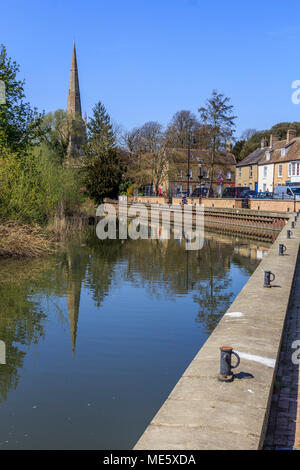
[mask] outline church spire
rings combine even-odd
[[[81,105],[78,74],[75,41],[74,40],[73,45],[72,62],[71,67],[68,98],[67,111],[68,114],[72,114],[74,116],[82,117]]]

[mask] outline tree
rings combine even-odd
[[[234,121],[237,117],[232,114],[233,106],[228,103],[230,103],[230,99],[222,94],[217,92],[217,90],[213,90],[212,95],[206,102],[206,106],[198,108],[202,124],[206,126],[209,139],[208,147],[210,158],[210,187],[211,189],[214,178],[214,167],[217,153],[226,148],[226,141],[233,136],[235,125]]]
[[[115,146],[115,136],[111,122],[110,117],[102,103],[98,102],[93,108],[93,115],[90,119],[87,125],[88,131],[88,142],[84,149],[85,154],[83,171],[84,175],[84,181],[88,195],[98,203],[102,202],[104,197],[114,197],[117,195],[119,186],[122,178],[122,163],[120,153]]]
[[[187,148],[189,139],[190,137],[192,147],[197,147],[197,145],[199,138],[198,134],[200,133],[201,126],[195,115],[191,112],[187,110],[182,110],[175,113],[172,118],[167,128],[166,133],[166,138],[167,146],[175,148]]]
[[[245,130],[241,135],[240,140],[241,140],[245,141],[250,139],[256,132],[257,134],[257,130],[252,128],[249,128]]]
[[[127,168],[126,177],[140,187],[151,184],[153,185],[155,194],[157,194],[159,187],[166,178],[169,170],[169,166],[168,155],[166,151],[165,140],[165,136],[161,123],[151,121],[146,123],[141,128],[136,128],[126,135],[127,147],[131,155]]]
[[[84,181],[88,195],[97,203],[101,203],[104,197],[116,198],[122,177],[121,160],[117,149],[113,148],[104,149],[100,144],[99,146],[87,146],[84,161],[84,166],[83,170],[84,174]]]
[[[61,163],[66,159],[68,146],[71,135],[80,137],[83,125],[81,118],[68,115],[63,109],[58,109],[53,113],[51,112],[46,114],[42,119],[40,125],[41,130],[40,137],[41,143],[46,143],[47,146],[57,154]]]
[[[114,147],[116,143],[116,138],[109,114],[108,114],[104,105],[99,101],[93,108],[93,116],[89,120],[87,125],[88,131],[88,139],[89,145],[95,145],[98,149],[102,147],[106,149]]]
[[[14,152],[18,152],[23,149],[29,144],[33,143],[35,139],[38,135],[40,130],[39,123],[40,125],[41,114],[37,113],[37,109],[31,109],[30,104],[24,101],[25,97],[24,87],[25,81],[16,79],[19,71],[19,65],[7,56],[6,47],[1,44],[0,55],[0,80],[4,81],[6,89],[6,103],[0,106],[0,147],[8,147]]]

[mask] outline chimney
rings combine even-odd
[[[293,139],[296,137],[296,130],[294,129],[288,129],[287,134],[287,143],[288,143]]]
[[[271,147],[275,144],[274,143],[279,141],[279,136],[275,134],[271,134],[270,137],[270,142],[269,146]]]
[[[264,148],[268,146],[268,141],[266,137],[262,137],[261,144],[261,148]]]
[[[229,139],[226,144],[226,151],[228,152],[232,152],[232,143]]]

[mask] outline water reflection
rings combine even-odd
[[[126,335],[135,337],[137,342],[130,345],[130,351],[138,348],[140,343],[140,331],[143,329],[145,353],[153,356],[161,354],[157,348],[161,346],[166,357],[170,351],[167,388],[172,386],[182,367],[187,364],[217,323],[255,268],[262,253],[269,249],[266,245],[208,233],[202,251],[185,251],[185,240],[164,239],[148,240],[112,240],[98,241],[93,231],[89,230],[71,238],[61,252],[54,256],[40,260],[2,260],[0,264],[0,337],[6,344],[7,365],[0,365],[0,402],[9,401],[9,391],[17,390],[25,359],[34,344],[42,355],[45,349],[43,342],[51,325],[58,325],[52,328],[51,335],[57,335],[57,344],[63,349],[61,342],[67,340],[70,345],[69,350],[75,361],[78,338],[82,339],[81,354],[88,354],[90,338],[97,333],[98,337],[119,334],[121,348],[126,341]],[[177,342],[178,357],[174,357],[171,346],[165,345],[168,328],[174,332],[174,338],[183,338],[183,329],[186,328],[187,340],[179,347]],[[143,314],[143,308],[148,313],[152,309],[156,333],[155,354],[150,330],[151,318],[144,319],[147,326],[138,323]],[[148,419],[161,397],[151,402],[153,394],[147,397],[148,405],[143,404],[146,416],[140,419],[140,427]],[[130,356],[127,375],[141,373],[137,357]],[[86,358],[97,366],[104,356],[92,354]],[[97,387],[97,379],[91,374],[92,383],[88,382],[85,388]],[[108,314],[112,308],[119,313],[118,322]],[[102,371],[117,366],[102,361]],[[111,386],[122,389],[122,385],[115,376]],[[99,315],[93,321],[89,312],[96,307]],[[69,360],[66,355],[60,358],[62,368]],[[113,307],[109,307],[106,300],[113,301],[113,295],[117,296]],[[120,447],[117,437],[119,431],[113,429],[116,440],[116,448]],[[126,288],[129,293],[124,297],[117,293]],[[128,409],[137,405],[133,396]],[[86,392],[77,387],[78,398]],[[139,428],[132,431],[131,440],[139,432]],[[54,372],[51,380],[61,380],[60,376],[56,377]],[[79,375],[73,379],[81,381],[80,370]],[[144,373],[151,377],[151,373],[147,369]],[[62,340],[60,335],[62,329],[65,333]],[[158,370],[152,370],[155,378]],[[182,303],[180,309],[173,307]],[[6,428],[4,419],[2,431]],[[113,342],[112,349],[118,346]],[[109,441],[105,444],[112,448]],[[31,367],[31,358],[27,367]],[[192,329],[199,328],[199,333]],[[109,407],[107,413],[112,412]]]

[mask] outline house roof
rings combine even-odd
[[[216,155],[214,164],[219,165],[231,165],[236,166],[236,161],[235,156],[231,152],[223,151],[219,151]],[[190,157],[191,163],[197,163],[197,158],[202,159],[204,164],[210,164],[210,157],[208,149],[190,149]],[[174,149],[168,148],[167,151],[170,154],[176,154],[182,156],[183,163],[187,161],[187,157],[188,151],[187,149]]]
[[[300,138],[297,137],[288,142],[285,140],[275,142],[272,148],[268,147],[260,148],[257,149],[251,153],[239,163],[237,163],[236,167],[248,166],[257,164],[262,165],[270,164],[275,162],[279,163],[294,160],[300,160]],[[281,156],[281,150],[286,148],[286,154],[283,156]],[[270,158],[271,159],[267,160],[267,152],[271,153],[270,154]]]
[[[248,166],[258,164],[260,161],[264,156],[267,149],[268,148],[260,148],[255,150],[246,157],[235,166],[237,167]]]
[[[287,143],[286,139],[275,144],[272,148],[268,148],[264,149],[265,153],[262,159],[260,160],[259,165],[263,165],[275,163],[281,163],[288,162],[294,160],[300,160],[300,138],[296,138]],[[282,149],[285,149],[286,153],[282,157]],[[269,152],[271,157],[267,160],[267,152]]]

